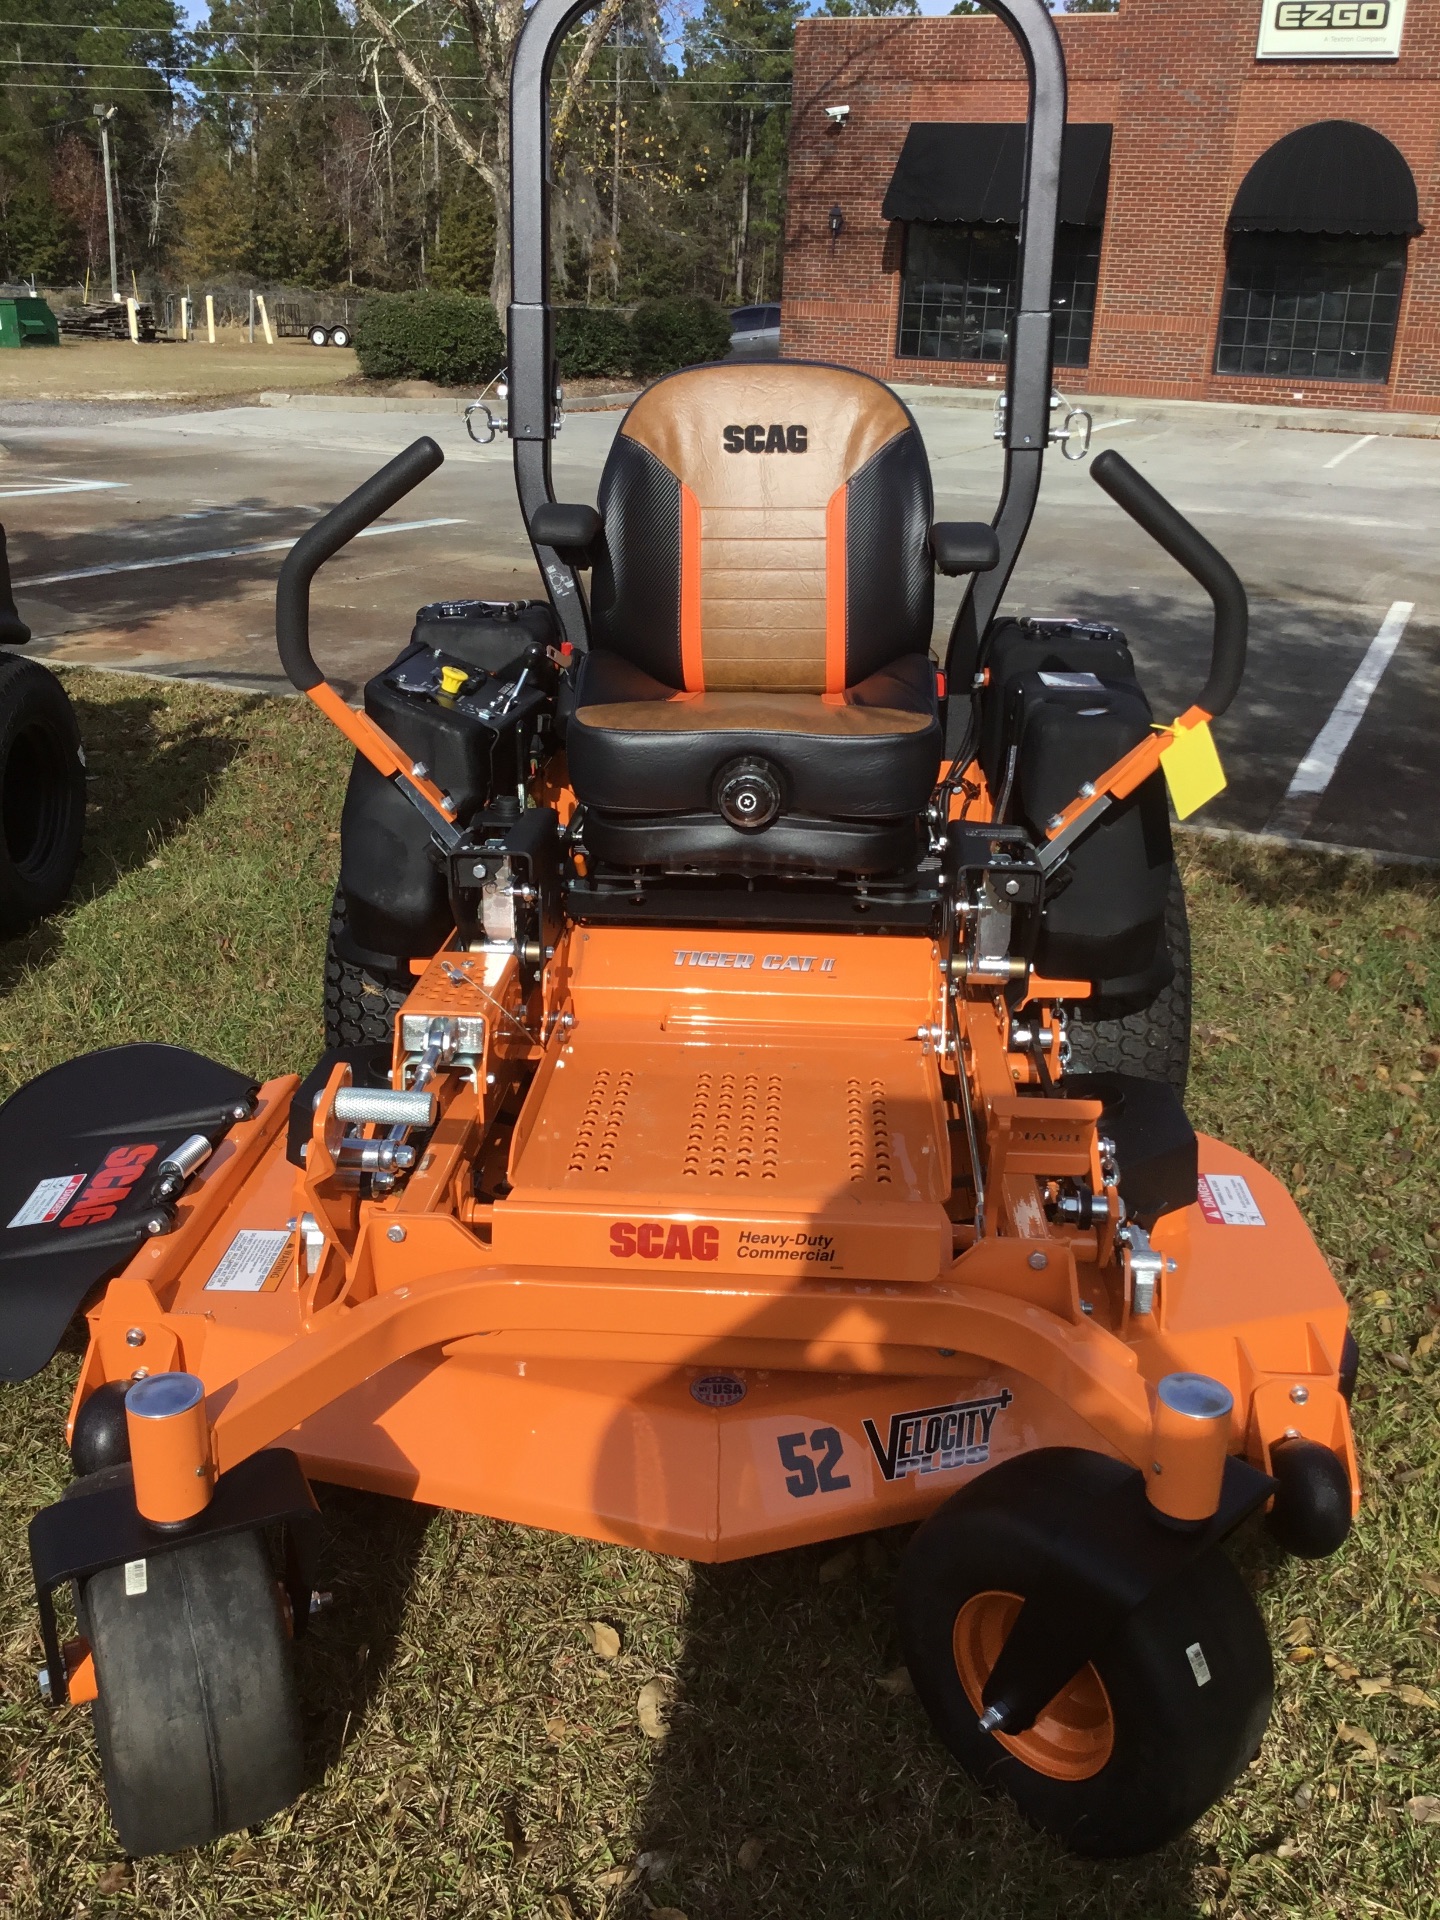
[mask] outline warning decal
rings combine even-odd
[[[1266,1223],[1247,1182],[1242,1176],[1211,1173],[1200,1177],[1198,1183],[1198,1199],[1203,1215],[1211,1224],[1235,1227],[1264,1227]]]
[[[206,1282],[205,1290],[258,1293],[275,1274],[291,1238],[290,1232],[284,1228],[271,1230],[240,1230]]]
[[[57,1176],[41,1180],[7,1226],[11,1229],[50,1223],[56,1220],[85,1181],[86,1175],[82,1173],[65,1176]]]

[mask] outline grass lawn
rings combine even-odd
[[[1367,1499],[1357,1534],[1334,1561],[1319,1568],[1281,1560],[1257,1534],[1236,1545],[1277,1641],[1277,1708],[1259,1760],[1194,1833],[1154,1858],[1114,1867],[1074,1862],[956,1774],[899,1680],[889,1594],[901,1542],[890,1534],[714,1570],[357,1495],[321,1492],[328,1530],[324,1581],[336,1594],[301,1662],[313,1785],[295,1809],[197,1855],[127,1865],[105,1818],[87,1712],[43,1710],[23,1528],[67,1480],[60,1429],[78,1358],[67,1349],[32,1383],[0,1392],[0,1909],[17,1920],[118,1916],[547,1916],[549,1920],[626,1920],[650,1911],[697,1920],[1028,1920],[1440,1916],[1440,1831],[1408,1803],[1440,1792],[1440,1486],[1436,1153],[1440,1114],[1440,885],[1435,878],[1212,842],[1186,843],[1199,984],[1193,1115],[1290,1179],[1350,1296],[1365,1358],[1356,1409]],[[134,1038],[167,1038],[263,1074],[309,1064],[319,1047],[320,965],[344,760],[337,738],[304,703],[249,700],[147,680],[71,674],[93,770],[89,849],[76,902],[63,917],[0,952],[0,1090],[84,1048]],[[655,1743],[636,1724],[639,1689],[658,1676],[676,1688],[673,1731]],[[620,1630],[619,1657],[597,1659],[584,1629],[598,1619]]]
[[[219,328],[213,347],[204,337],[204,310],[201,302],[201,334],[187,343],[63,339],[58,347],[28,348],[0,356],[0,400],[70,399],[77,400],[151,399],[180,401],[252,394],[264,389],[326,390],[354,377],[359,364],[353,349],[313,348],[306,340],[282,339],[267,347],[257,326],[256,342],[250,344],[242,328]]]

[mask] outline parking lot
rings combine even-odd
[[[281,688],[273,645],[273,585],[285,549],[314,518],[408,441],[428,432],[446,449],[446,467],[323,572],[314,591],[316,657],[349,693],[399,648],[418,603],[459,596],[514,598],[540,591],[511,483],[508,443],[472,446],[457,413],[296,404],[177,411],[158,406],[38,401],[0,405],[0,504],[19,604],[43,658]],[[1120,449],[1228,555],[1252,594],[1252,646],[1245,688],[1218,732],[1231,786],[1200,818],[1208,823],[1411,856],[1440,857],[1434,742],[1440,723],[1440,441],[1358,433],[1245,426],[1221,410],[1135,407],[1112,401],[1098,410],[1096,445]],[[1112,619],[1130,634],[1156,714],[1167,717],[1188,704],[1205,677],[1209,603],[1091,482],[1085,465],[1049,462],[1040,510],[1008,602],[1014,610]],[[910,395],[932,458],[939,518],[989,518],[998,493],[1000,462],[986,413],[941,395]],[[620,411],[573,413],[555,447],[556,495],[591,500]],[[937,633],[947,626],[956,589],[943,581]]]

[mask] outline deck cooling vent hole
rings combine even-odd
[[[608,1070],[600,1070],[595,1076],[577,1132],[567,1169],[572,1174],[591,1172],[607,1175],[611,1170],[615,1151],[634,1079],[633,1071],[627,1070],[615,1075]]]
[[[682,1160],[683,1178],[772,1179],[778,1178],[782,1082],[779,1075],[716,1073],[706,1071],[698,1075]]]
[[[877,1079],[866,1083],[856,1077],[847,1080],[846,1101],[847,1154],[850,1181],[855,1184],[871,1178],[878,1184],[887,1185],[894,1183],[885,1084]]]

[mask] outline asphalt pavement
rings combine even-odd
[[[321,573],[314,591],[314,652],[334,681],[350,694],[405,642],[416,606],[443,597],[521,598],[541,591],[515,500],[507,442],[474,447],[455,412],[356,410],[330,403],[200,409],[45,402],[0,405],[0,504],[19,604],[42,658],[282,690],[273,643],[273,585],[286,547],[327,507],[420,433],[444,447],[446,466]],[[1402,855],[1440,858],[1436,740],[1440,723],[1440,441],[1343,430],[1317,415],[1313,430],[1244,425],[1220,410],[1126,408],[1115,401],[1099,407],[1095,445],[1117,447],[1227,554],[1251,592],[1252,640],[1245,688],[1216,732],[1231,784],[1199,818],[1208,823]],[[1130,635],[1156,714],[1181,712],[1205,680],[1209,602],[1074,463],[1048,461],[1040,508],[1006,604],[1011,610],[1111,619]],[[1002,464],[986,414],[952,398],[909,392],[931,456],[939,518],[990,518]],[[556,496],[591,501],[619,409],[571,414],[554,449]],[[942,638],[955,602],[955,584],[941,581],[936,634]]]

